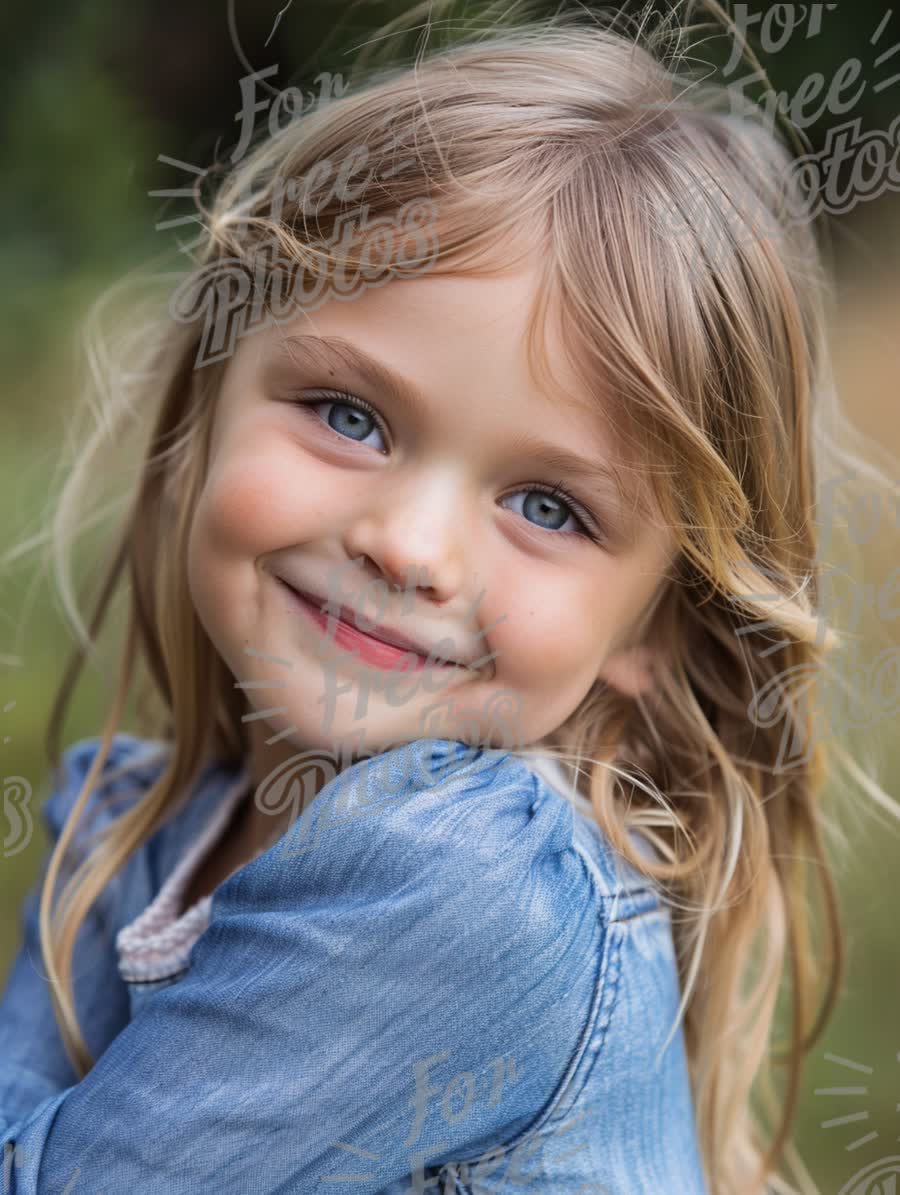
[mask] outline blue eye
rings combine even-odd
[[[515,493],[528,495],[522,504],[522,509],[516,511],[540,529],[563,535],[574,535],[585,536],[597,543],[603,543],[603,537],[599,529],[574,500],[559,486],[554,487],[532,484]],[[564,529],[567,522],[582,530]],[[555,496],[562,495],[562,501]],[[539,499],[534,495],[543,495]]]
[[[326,399],[299,402],[300,406],[313,412],[326,423],[328,427],[343,438],[350,439],[357,443],[364,444],[374,431],[383,434],[383,426],[375,410],[362,399],[337,391],[320,391],[319,393],[333,396]],[[319,416],[317,410],[321,407],[331,408],[325,416]],[[377,451],[386,452],[382,447]]]

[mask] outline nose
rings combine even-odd
[[[450,601],[463,587],[466,563],[471,551],[460,486],[444,475],[434,475],[425,480],[420,474],[416,481],[403,485],[384,482],[378,494],[351,524],[344,537],[344,547],[351,559],[362,557],[373,577],[407,593],[419,592],[437,606]]]

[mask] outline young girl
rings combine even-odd
[[[728,114],[722,92],[686,82],[647,45],[601,26],[555,20],[465,40],[403,69],[375,70],[313,113],[268,134],[225,180],[205,218],[196,267],[156,320],[129,340],[129,375],[109,390],[105,427],[124,459],[129,434],[144,433],[131,495],[100,588],[79,664],[127,571],[130,605],[118,684],[102,734],[68,748],[44,817],[54,845],[24,909],[24,940],[0,1006],[0,1110],[6,1191],[179,1192],[583,1192],[739,1195],[795,1189],[784,1175],[802,1062],[835,1003],[842,959],[834,889],[823,842],[824,743],[816,737],[814,685],[792,692],[784,677],[818,678],[835,633],[820,636],[815,484],[836,451],[818,248],[783,147],[760,123]],[[750,1106],[768,1071],[775,1001],[786,968],[794,986],[784,1106],[769,1125]],[[59,536],[102,457],[99,433],[60,497]],[[824,901],[828,937],[812,957],[805,861]],[[119,728],[141,662],[141,737]],[[781,700],[773,717],[750,712],[774,684]]]

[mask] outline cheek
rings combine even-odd
[[[253,557],[299,544],[314,536],[327,506],[322,488],[310,470],[304,468],[302,477],[298,475],[298,459],[275,452],[233,458],[221,462],[211,471],[197,511],[197,520],[203,529],[203,540],[214,553],[243,558]]]
[[[582,588],[553,581],[543,585],[531,583],[527,586],[510,584],[502,587],[502,592],[518,596],[506,597],[502,607],[496,610],[490,621],[506,616],[490,635],[492,648],[498,653],[495,661],[499,677],[504,677],[510,685],[518,684],[527,689],[555,689],[562,685],[577,685],[596,672],[600,664],[603,644],[603,629],[596,616],[596,601]]]
[[[240,609],[253,584],[256,558],[293,541],[281,537],[291,521],[276,501],[278,486],[273,484],[273,473],[260,456],[236,457],[221,455],[210,470],[195,511],[188,544],[188,581],[195,606],[208,631],[213,629],[227,610]]]

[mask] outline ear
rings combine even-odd
[[[635,699],[640,694],[646,694],[653,688],[655,681],[654,663],[655,657],[653,650],[644,644],[617,649],[608,657],[600,671],[598,677],[625,695]]]

